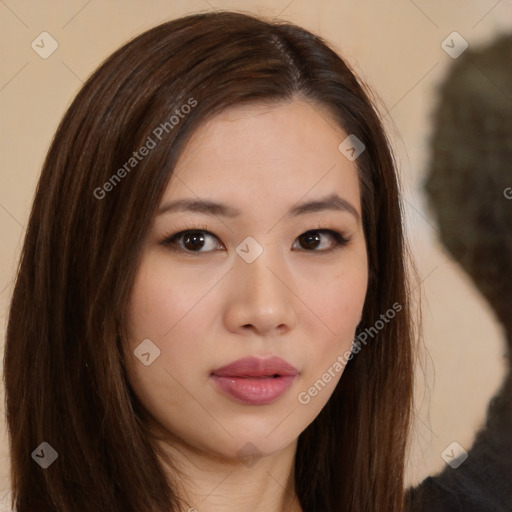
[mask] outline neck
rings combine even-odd
[[[165,456],[164,465],[168,470],[169,480],[181,503],[180,512],[233,512],[243,510],[254,512],[302,512],[294,484],[294,465],[297,441],[276,453],[250,459],[224,456],[218,453],[208,452],[186,444],[181,440],[167,434],[164,440],[161,436],[157,442]]]

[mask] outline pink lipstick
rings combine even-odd
[[[210,377],[218,389],[225,394],[238,401],[248,405],[265,405],[274,402],[288,390],[299,373],[297,369],[279,357],[273,357],[262,359],[251,357],[240,359],[213,371]]]

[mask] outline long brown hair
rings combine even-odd
[[[13,500],[19,512],[80,511],[137,512],[178,510],[178,503],[142,417],[143,406],[137,400],[127,380],[121,349],[125,333],[125,309],[149,227],[182,148],[198,126],[228,106],[251,102],[285,101],[299,96],[327,107],[338,124],[363,142],[366,148],[356,161],[360,177],[363,221],[369,259],[369,284],[359,332],[368,331],[395,303],[402,308],[349,362],[335,391],[320,414],[299,437],[295,468],[295,484],[303,511],[396,512],[402,508],[404,459],[411,406],[413,329],[410,318],[399,191],[393,158],[383,129],[368,92],[347,65],[322,39],[288,22],[271,22],[238,13],[219,12],[193,15],[167,22],[138,36],[110,56],[88,80],[62,119],[45,161],[32,208],[9,315],[4,366],[7,417],[12,467]],[[58,459],[45,470],[33,461],[30,453],[45,441],[58,453]],[[156,144],[143,158],[130,159],[151,137]],[[161,141],[154,133],[161,126]]]

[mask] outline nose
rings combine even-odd
[[[230,278],[230,298],[226,308],[224,318],[225,324],[229,331],[244,334],[250,333],[265,336],[284,334],[294,328],[297,322],[297,304],[298,300],[293,291],[293,276],[283,263],[278,261],[277,257],[272,257],[269,250],[265,250],[254,262],[248,263],[240,258],[236,259]]]

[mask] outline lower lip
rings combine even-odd
[[[296,376],[295,375],[289,376],[262,378],[227,377],[212,375],[211,377],[215,384],[222,392],[240,402],[250,405],[265,405],[274,402],[286,392],[292,384]]]

